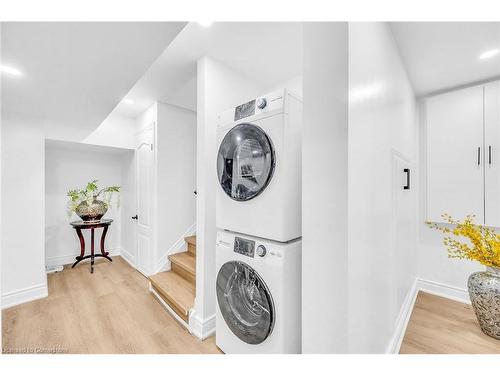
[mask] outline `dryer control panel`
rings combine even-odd
[[[255,248],[255,241],[238,237],[235,237],[234,248],[234,252],[250,257],[254,258]]]

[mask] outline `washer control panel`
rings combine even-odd
[[[250,240],[241,238],[239,237],[235,237],[234,248],[234,252],[253,258],[255,253],[255,241]]]

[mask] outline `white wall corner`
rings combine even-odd
[[[403,304],[398,315],[395,326],[395,329],[388,346],[386,350],[386,354],[398,354],[411,316],[418,292],[418,279],[415,279],[412,284],[407,294]]]
[[[394,332],[389,343],[386,350],[386,354],[398,354],[415,304],[418,293],[420,291],[457,301],[463,303],[470,304],[470,298],[467,290],[434,281],[419,279],[421,278],[416,278],[408,292],[397,318]]]
[[[417,278],[417,290],[421,291],[436,295],[442,297],[457,301],[462,303],[471,304],[469,294],[467,290],[453,286],[438,282]]]
[[[167,256],[177,253],[181,252],[186,250],[187,244],[185,241],[185,237],[191,236],[196,233],[196,222],[194,222],[178,239],[168,250],[168,251],[164,253],[158,261],[157,265],[155,267],[156,273],[159,272],[170,270],[170,262]]]
[[[48,295],[48,289],[47,284],[42,284],[33,286],[2,294],[1,307],[3,309],[18,305],[20,304],[47,297]]]
[[[201,340],[204,340],[209,337],[215,334],[216,325],[216,321],[215,314],[205,319],[204,320],[197,315],[195,309],[191,309],[189,317],[189,325],[191,333],[195,336]]]

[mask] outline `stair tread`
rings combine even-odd
[[[168,302],[175,304],[178,309],[184,313],[187,317],[190,309],[193,308],[195,296],[195,286],[184,278],[172,271],[164,271],[149,277],[150,281],[157,290],[166,297],[168,298]]]
[[[188,243],[192,244],[192,245],[196,246],[196,235],[192,235],[192,236],[185,237],[185,241]]]
[[[193,275],[197,274],[196,273],[196,257],[191,254],[192,253],[186,252],[180,252],[182,253],[172,254],[174,255],[169,255],[169,260]]]

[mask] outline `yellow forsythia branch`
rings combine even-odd
[[[429,222],[426,223],[429,227],[441,231],[444,235],[443,243],[447,249],[449,258],[467,259],[477,261],[486,266],[491,266],[500,267],[500,235],[495,233],[493,229],[480,225],[474,224],[474,215],[468,215],[462,222],[455,220],[448,214],[442,214],[443,219],[453,227],[443,226]],[[465,243],[460,241],[461,236],[467,240]]]

